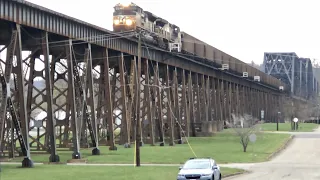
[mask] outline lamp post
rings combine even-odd
[[[277,132],[279,129],[279,123],[281,112],[279,110],[278,114],[277,123]]]
[[[319,121],[320,108],[320,104],[318,104],[317,107],[318,107],[317,110],[317,124],[320,124]]]
[[[294,130],[298,130],[297,129],[298,118],[294,118],[293,120],[294,124]]]

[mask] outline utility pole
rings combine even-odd
[[[138,37],[139,35],[138,48],[138,61],[137,66],[135,66],[137,70],[135,74],[136,74],[136,79],[135,77],[136,83],[135,89],[136,93],[135,99],[136,103],[136,117],[135,115],[136,128],[135,133],[136,131],[136,138],[135,136],[136,142],[136,166],[140,167],[140,148],[141,136],[140,129],[141,125],[140,118],[140,85],[141,67],[141,32],[139,32]]]

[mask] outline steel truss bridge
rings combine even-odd
[[[93,155],[99,155],[99,145],[108,146],[110,150],[117,150],[117,144],[129,147],[131,143],[135,141],[134,115],[136,110],[134,106],[136,95],[140,104],[138,121],[141,125],[142,142],[146,144],[173,145],[183,143],[183,137],[194,136],[203,136],[223,129],[226,121],[232,121],[231,114],[241,115],[245,113],[250,114],[257,119],[261,118],[261,110],[264,110],[264,119],[274,121],[277,117],[277,111],[275,107],[280,107],[280,98],[287,88],[282,82],[276,82],[285,88],[283,92],[279,90],[279,86],[254,81],[253,77],[245,78],[229,71],[222,71],[206,62],[205,59],[193,59],[189,57],[172,53],[144,44],[141,61],[137,59],[138,51],[138,45],[137,41],[123,35],[113,33],[109,31],[22,0],[0,0],[0,44],[5,47],[0,50],[2,55],[6,50],[6,56],[1,61],[2,67],[0,76],[2,85],[2,97],[0,127],[1,156],[12,158],[16,156],[24,156],[23,166],[30,166],[30,152],[34,150],[39,151],[46,151],[51,154],[49,161],[54,162],[59,162],[59,155],[56,148],[69,148],[73,149],[72,159],[81,159],[80,147],[91,147]],[[40,109],[47,114],[41,118],[36,119],[34,113]],[[137,83],[142,84],[138,92],[134,88]],[[23,52],[30,52],[26,59],[22,57]],[[43,86],[36,86],[37,82],[43,82]],[[61,113],[65,116],[56,115]]]
[[[311,60],[308,58],[300,58],[293,52],[290,53],[265,53],[264,58],[264,72],[275,77],[279,79],[290,87],[290,94],[299,98],[302,98],[306,100],[310,100],[315,98],[318,94],[317,93],[319,88],[319,84],[314,74]]]
[[[319,83],[316,71],[312,64],[311,59],[298,57],[296,53],[292,52],[281,52],[277,53],[275,52],[271,53],[267,52],[264,55],[264,59],[263,68],[264,72],[275,77],[283,82],[287,85],[289,93],[287,95],[286,101],[282,103],[285,106],[295,106],[297,112],[291,114],[294,116],[298,116],[302,114],[303,120],[318,120],[319,114]]]

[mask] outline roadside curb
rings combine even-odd
[[[250,173],[250,171],[242,171],[244,172],[239,172],[227,175],[222,175],[222,178],[226,178],[236,176]]]
[[[268,156],[267,160],[265,161],[269,161],[271,160],[285,149],[289,146],[293,139],[294,139],[295,135],[291,135],[289,138],[289,139],[286,140],[284,144],[283,142],[283,145],[274,152]]]

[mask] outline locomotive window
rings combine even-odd
[[[114,11],[114,15],[136,15],[136,12],[129,10],[119,10],[115,12]]]

